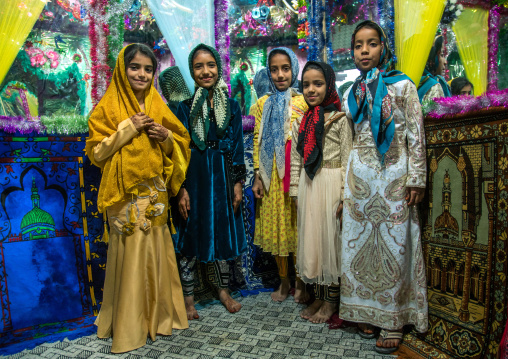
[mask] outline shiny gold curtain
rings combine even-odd
[[[488,25],[489,11],[481,8],[465,8],[453,27],[456,38],[457,46],[460,57],[464,66],[466,75],[468,79],[474,86],[474,94],[477,96],[486,92],[488,81]]]
[[[394,0],[395,18],[395,41],[397,60],[396,69],[405,73],[414,81],[417,87],[423,73],[433,41],[436,35],[437,28],[443,13],[446,1],[442,0]]]
[[[46,3],[46,0],[1,0],[0,11],[0,83],[3,81],[19,51],[42,11]]]

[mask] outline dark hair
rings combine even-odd
[[[301,80],[298,85],[298,87],[299,91],[303,93],[303,77],[305,73],[309,70],[316,70],[320,71],[323,75],[325,79],[325,83],[326,81],[326,76],[324,71],[323,68],[316,64],[317,63],[308,62],[304,67],[302,71]]]
[[[283,51],[285,50],[278,49],[274,49],[269,53],[268,62],[268,66],[269,68],[272,57],[278,54],[283,55],[284,55],[289,59],[290,65],[291,63],[291,59],[287,52]]]
[[[460,95],[462,88],[468,85],[470,85],[473,90],[473,85],[467,78],[463,77],[457,77],[451,81],[451,91],[452,95]]]
[[[385,37],[384,32],[380,25],[373,21],[369,20],[365,20],[357,25],[353,33],[351,41],[351,52],[355,51],[354,50],[355,37],[357,33],[361,30],[366,28],[375,30],[378,34],[380,42],[383,44],[385,53],[383,63],[389,63],[392,57],[392,53],[387,40]],[[389,69],[393,68],[394,64],[391,64]]]
[[[124,52],[124,57],[125,67],[127,67],[136,55],[138,53],[139,53],[147,57],[152,61],[154,73],[157,68],[157,60],[152,50],[146,45],[138,43],[134,43],[126,48]]]
[[[204,47],[199,47],[193,54],[192,58],[192,62],[193,64],[194,60],[200,52],[204,52],[210,54],[217,62],[217,60],[214,55],[208,48]]]
[[[352,36],[352,43],[354,43],[356,34],[362,29],[367,28],[375,30],[378,34],[380,41],[382,40],[383,34],[380,26],[376,23],[372,21],[368,20],[367,20],[358,24],[355,29]]]
[[[444,37],[440,35],[435,38],[435,40],[433,45],[431,48],[428,59],[426,65],[426,69],[434,75],[438,68],[439,64],[439,56],[441,53],[444,41]]]

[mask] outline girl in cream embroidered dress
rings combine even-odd
[[[406,187],[426,187],[426,159],[423,126],[423,118],[416,88],[408,79],[387,86],[392,105],[395,134],[389,149],[384,156],[384,163],[374,141],[370,121],[363,121],[354,125],[355,133],[346,176],[342,241],[342,264],[340,317],[345,320],[370,324],[390,330],[397,330],[408,324],[413,324],[419,332],[426,332],[428,325],[426,280],[421,241],[421,229],[416,206],[407,207]],[[351,118],[347,100],[352,88],[345,93],[343,104],[346,115]]]

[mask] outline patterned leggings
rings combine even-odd
[[[324,285],[314,284],[314,291],[316,299],[332,303],[338,303],[340,298],[340,287],[337,285],[332,285],[328,286]]]
[[[197,265],[197,261],[196,257],[191,258],[181,257],[178,263],[183,291],[184,296],[194,296],[194,284]],[[229,283],[229,264],[225,261],[216,261],[212,262],[206,263],[206,273],[208,278],[215,288],[227,288]]]

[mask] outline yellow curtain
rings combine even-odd
[[[397,60],[396,69],[403,72],[413,80],[417,87],[423,73],[433,41],[436,35],[437,28],[443,13],[446,1],[442,0],[394,0],[395,18],[395,41]]]
[[[0,73],[0,83],[3,81],[19,51],[42,11],[45,5],[47,0],[2,0],[0,7]]]
[[[489,14],[488,10],[477,8],[465,8],[457,20],[455,26],[452,28],[456,36],[457,47],[461,59],[464,66],[467,78],[474,85],[474,94],[477,96],[486,92],[488,81],[487,77],[488,71],[488,20]]]

